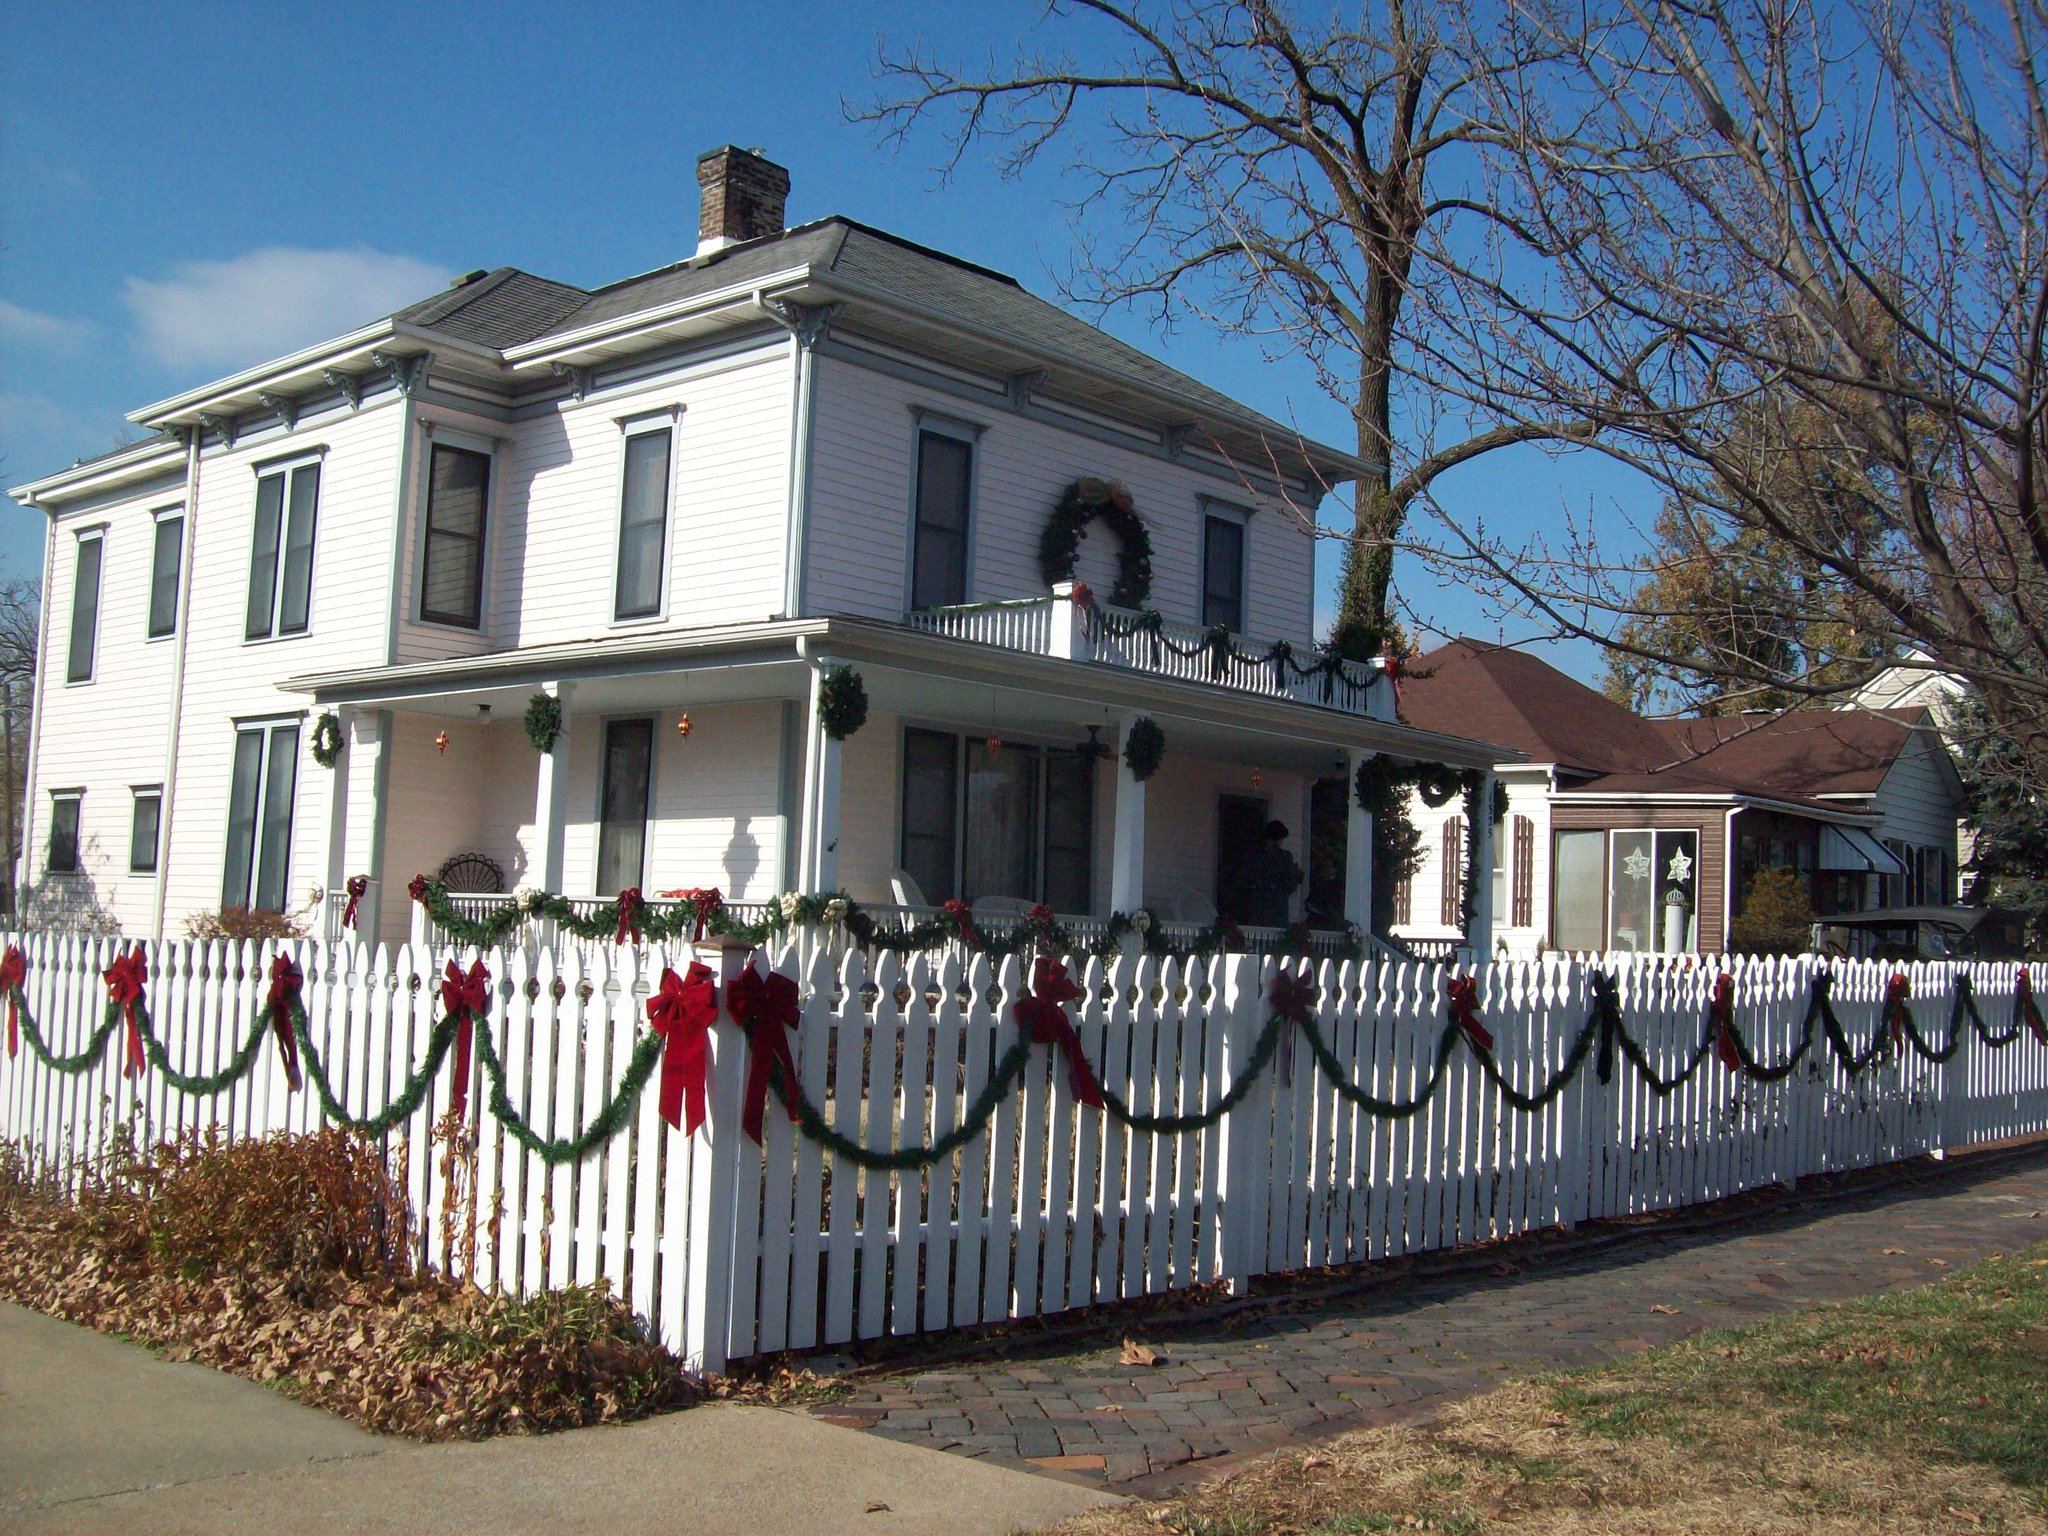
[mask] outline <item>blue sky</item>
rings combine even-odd
[[[903,5],[423,6],[136,5],[36,6],[0,0],[0,477],[14,485],[123,440],[125,411],[384,314],[467,269],[509,264],[588,287],[670,262],[694,246],[697,153],[724,141],[759,146],[792,170],[791,222],[840,212],[1008,272],[1045,294],[1075,245],[1056,170],[1006,184],[979,162],[942,184],[935,138],[893,155],[841,115],[841,98],[869,94],[879,39],[914,40],[969,58],[1010,53],[1041,14],[1035,4],[987,4],[950,13]],[[1268,413],[1342,445],[1348,425],[1305,366],[1190,327],[1164,337],[1138,316],[1113,315],[1108,328]],[[1447,505],[1497,528],[1611,509],[1640,493],[1587,455],[1559,463],[1532,452],[1488,460],[1440,483]],[[1502,623],[1468,594],[1404,566],[1399,582],[1411,608],[1440,630],[1496,638]],[[0,512],[0,569],[34,576],[41,554],[40,518],[8,501]],[[1559,647],[1552,658],[1591,678],[1599,666],[1589,647]],[[1337,550],[1327,545],[1322,563],[1326,608]]]

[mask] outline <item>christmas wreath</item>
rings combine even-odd
[[[826,734],[834,740],[843,741],[858,731],[866,721],[869,702],[860,675],[850,666],[840,665],[826,669],[820,683],[819,704],[820,723]]]
[[[333,711],[326,711],[317,716],[312,727],[311,750],[316,763],[323,768],[334,768],[343,748],[343,738],[338,717]]]
[[[1109,599],[1113,606],[1141,609],[1149,598],[1152,582],[1152,545],[1148,529],[1136,511],[1128,488],[1118,482],[1086,476],[1070,485],[1062,495],[1041,537],[1041,569],[1048,586],[1073,579],[1087,524],[1099,517],[1119,538],[1118,577]]]
[[[551,753],[562,729],[562,711],[559,699],[546,693],[536,693],[530,699],[524,715],[524,726],[529,740],[536,750],[543,753]]]
[[[1162,760],[1165,742],[1163,732],[1149,717],[1141,717],[1132,724],[1124,745],[1124,761],[1135,779],[1140,782],[1147,780],[1157,772]]]

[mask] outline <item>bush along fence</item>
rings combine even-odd
[[[419,1211],[426,1259],[514,1292],[604,1278],[700,1370],[741,1356],[1034,1315],[1181,1287],[1479,1241],[1547,1225],[1710,1200],[1749,1187],[2048,1129],[2048,1036],[2024,967],[1616,958],[1604,966],[1561,957],[1459,974],[1440,966],[1148,954],[835,954],[789,934],[778,957],[734,943],[427,951],[15,937],[0,958],[9,1047],[0,1069],[0,1132],[58,1177],[79,1177],[123,1129],[144,1140],[215,1128],[234,1138],[341,1122],[385,1141]]]

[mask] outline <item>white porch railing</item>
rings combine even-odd
[[[1208,630],[1096,601],[1083,610],[1072,601],[1070,584],[1062,584],[1051,597],[934,608],[910,613],[906,621],[915,629],[994,646],[1118,667],[1331,708],[1376,719],[1394,719],[1393,692],[1380,665],[1327,660],[1321,648],[1277,650],[1273,643],[1232,635],[1220,646]]]

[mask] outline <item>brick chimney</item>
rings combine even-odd
[[[789,171],[753,151],[727,145],[702,154],[697,161],[697,177],[701,190],[699,243],[696,254],[701,258],[732,244],[780,234],[783,230],[786,199],[790,184]]]

